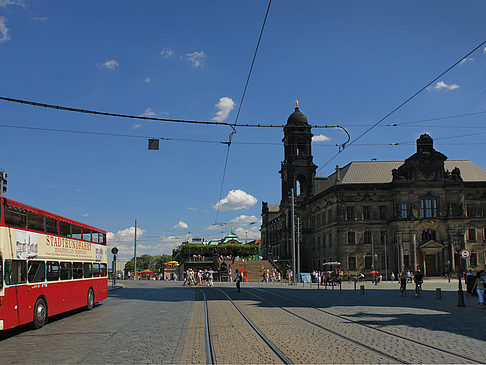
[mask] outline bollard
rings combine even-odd
[[[339,289],[341,293],[342,290],[342,286],[340,285],[342,285],[340,280],[339,284],[340,288]]]
[[[436,297],[434,298],[438,299],[441,299],[441,288],[436,288]]]
[[[357,280],[354,280],[354,290],[356,293],[357,287]]]
[[[365,294],[365,286],[364,285],[360,285],[360,294],[363,295]]]

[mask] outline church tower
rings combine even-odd
[[[314,165],[311,150],[311,144],[312,138],[311,127],[308,123],[306,117],[299,109],[298,101],[296,101],[296,107],[294,112],[290,115],[284,128],[284,137],[282,141],[284,145],[284,160],[281,164],[282,197],[281,206],[289,204],[292,188],[293,188],[298,200],[303,200],[310,196],[317,166]]]

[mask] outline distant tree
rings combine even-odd
[[[150,270],[154,272],[161,271],[164,265],[163,264],[172,260],[172,256],[164,254],[162,255],[153,256],[147,254],[137,257],[137,271]],[[131,271],[132,273],[134,270],[134,260],[133,258],[125,264],[125,272]]]

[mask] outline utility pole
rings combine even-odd
[[[291,199],[291,220],[292,232],[291,236],[292,256],[292,281],[295,285],[296,269],[295,271],[296,267],[295,246],[295,221],[294,200],[294,188],[292,188],[291,193],[292,194]]]
[[[384,252],[385,258],[384,256],[385,268],[385,281],[387,281],[387,252],[386,248],[387,242],[387,233],[385,230],[384,235]]]
[[[7,190],[7,174],[3,169],[1,170],[0,171],[0,197],[3,197],[3,195]]]
[[[134,241],[134,278],[136,281],[137,265],[136,246],[137,232],[137,221],[135,218],[135,224]]]
[[[299,281],[300,277],[300,270],[301,272],[300,265],[300,251],[301,233],[301,229],[302,229],[301,225],[301,221],[300,217],[297,216],[297,236],[296,245],[297,247],[296,252],[297,250],[296,256],[297,266],[296,271],[297,281]]]

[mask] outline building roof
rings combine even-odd
[[[398,169],[405,161],[353,161],[326,178],[316,178],[314,186],[314,194],[321,192],[337,184],[380,184],[392,182],[392,169]],[[446,170],[451,171],[456,167],[460,168],[461,176],[464,182],[486,182],[486,170],[478,166],[469,160],[445,160],[444,165]]]

